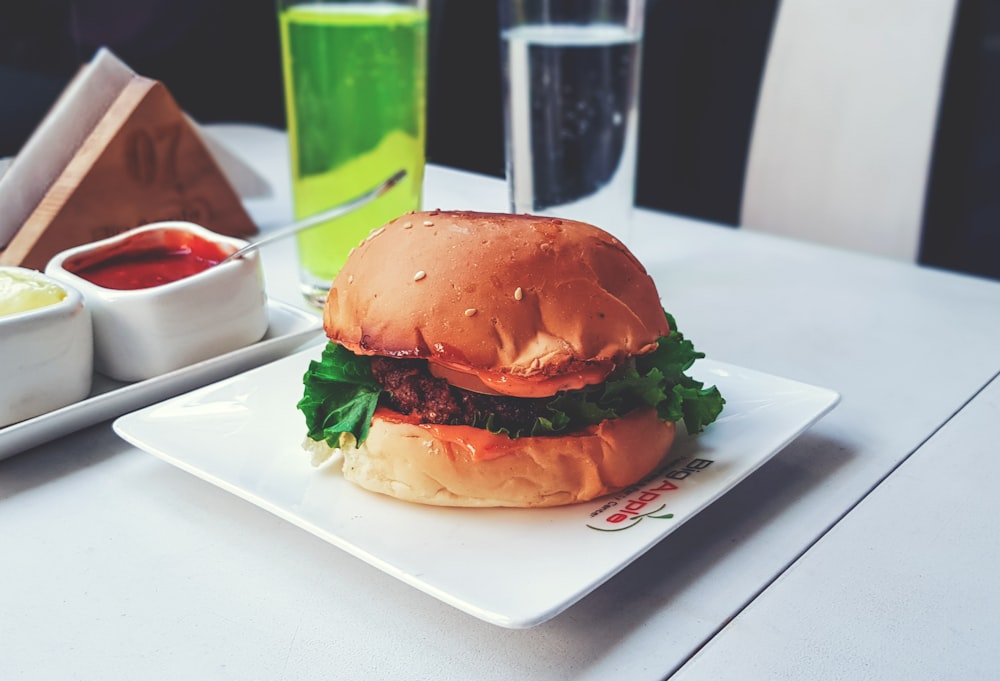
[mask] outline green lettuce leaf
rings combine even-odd
[[[308,430],[308,437],[316,441],[325,441],[330,447],[337,447],[342,433],[350,433],[359,444],[366,439],[382,387],[374,378],[371,371],[369,358],[356,355],[336,343],[329,342],[324,349],[320,361],[312,361],[303,379],[305,390],[297,406],[304,414]]]
[[[687,431],[692,434],[700,432],[717,418],[723,409],[725,401],[717,387],[713,386],[706,388],[703,383],[692,378],[685,373],[697,360],[705,357],[704,353],[696,351],[693,344],[678,330],[674,318],[667,312],[668,322],[672,331],[668,337],[659,339],[657,350],[650,354],[638,357],[636,361],[637,369],[640,374],[648,374],[659,369],[663,376],[662,385],[669,391],[663,400],[651,405],[656,406],[660,419],[667,421],[683,421]]]
[[[663,421],[682,422],[689,433],[698,433],[715,420],[726,403],[716,386],[708,387],[684,373],[698,359],[705,357],[678,331],[673,316],[666,314],[672,331],[669,335],[658,340],[658,347],[654,352],[636,358],[634,363],[600,385],[559,393],[546,405],[550,415],[537,418],[529,430],[514,432],[493,426],[493,414],[483,414],[474,425],[512,437],[549,435],[574,430],[625,414],[641,406],[653,406]],[[313,361],[304,377],[305,391],[297,407],[305,414],[309,438],[337,447],[342,433],[350,433],[358,444],[365,440],[382,389],[372,376],[369,358],[356,355],[334,343],[328,343],[320,361]]]

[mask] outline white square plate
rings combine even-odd
[[[315,469],[300,446],[305,434],[305,420],[295,407],[302,394],[302,378],[311,359],[318,359],[322,349],[314,347],[245,373],[118,418],[113,429],[127,441],[285,519],[399,579],[475,617],[507,628],[527,628],[549,620],[592,591],[751,473],[838,403],[836,392],[716,362],[701,360],[690,373],[710,385],[718,385],[728,403],[720,419],[697,437],[679,436],[664,465],[646,480],[621,493],[584,504],[546,509],[457,509],[420,506],[369,493],[343,480],[338,466]]]

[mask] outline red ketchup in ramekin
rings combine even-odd
[[[143,226],[110,238],[68,249],[55,255],[46,266],[46,274],[81,291],[93,316],[95,371],[124,383],[145,380],[257,343],[267,331],[269,320],[260,262],[255,251],[223,264],[219,263],[248,242],[221,235],[193,223],[170,221]]]
[[[64,265],[68,271],[98,286],[116,290],[134,290],[150,288],[177,281],[202,272],[219,263],[234,250],[230,247],[205,239],[194,233],[182,231],[164,231],[154,243],[145,238],[128,239],[105,252],[99,251],[67,261]]]

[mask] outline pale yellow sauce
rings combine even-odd
[[[66,298],[66,291],[56,284],[16,272],[0,271],[0,316],[23,312],[55,304]]]

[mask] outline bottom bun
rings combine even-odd
[[[367,440],[358,448],[348,447],[342,449],[344,478],[364,488],[411,502],[443,506],[482,507],[536,507],[564,505],[590,500],[622,489],[638,481],[657,467],[673,443],[676,426],[658,419],[654,409],[641,409],[571,435],[511,438],[489,435],[491,458],[474,460],[468,448],[458,440],[462,427],[437,426],[429,427],[375,415]]]

